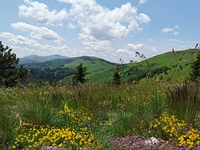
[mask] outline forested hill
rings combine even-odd
[[[34,63],[27,63],[22,65],[27,68],[34,77],[43,81],[48,80],[50,83],[59,81],[60,80],[67,82],[69,82],[75,70],[75,67],[81,63],[82,63],[84,67],[87,67],[87,73],[86,78],[88,82],[112,82],[114,68],[118,65],[120,70],[120,74],[122,82],[129,82],[129,83],[137,81],[143,81],[151,79],[156,79],[168,81],[182,81],[189,77],[189,74],[191,70],[191,63],[196,60],[197,55],[200,50],[198,49],[187,49],[189,50],[184,50],[172,52],[172,51],[162,54],[143,60],[139,62],[134,62],[127,64],[118,64],[114,63],[95,57],[84,56],[80,57],[70,58],[62,58],[54,59],[47,61],[40,62]]]
[[[76,66],[82,63],[84,67],[87,67],[87,74],[92,74],[109,70],[113,71],[112,70],[116,64],[102,59],[96,57],[82,56],[83,57],[65,58],[59,58],[46,61],[37,61],[38,57],[35,57],[37,60],[36,60],[32,58],[30,59],[35,62],[31,62],[23,64],[24,67],[28,69],[32,76],[37,79],[43,81],[48,80],[50,83],[59,81],[60,80],[64,80],[67,82],[69,82],[71,78],[74,73]],[[28,61],[30,57],[26,57],[26,58],[22,60],[25,62],[24,60]]]

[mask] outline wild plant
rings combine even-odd
[[[195,123],[195,119],[197,119],[199,113],[200,107],[200,89],[199,82],[193,83],[195,82],[186,81],[185,82],[176,84],[174,85],[168,86],[166,92],[168,100],[168,104],[169,110],[170,113],[175,115],[186,122],[190,123],[194,125]]]
[[[46,85],[45,86],[39,87],[40,86],[31,87],[27,87],[23,89],[21,89],[21,93],[19,90],[20,93],[18,93],[18,98],[16,102],[17,108],[16,106],[16,110],[19,114],[22,120],[22,121],[33,124],[38,125],[42,125],[49,124],[51,120],[52,114],[53,116],[52,111],[55,111],[53,110],[58,109],[63,99],[63,95],[61,93],[61,89],[59,93],[59,91],[57,88]]]
[[[0,88],[0,149],[5,148],[7,149],[10,143],[13,139],[14,136],[16,132],[15,133],[15,128],[16,128],[18,124],[17,123],[18,121],[15,114],[13,110],[14,104],[13,99],[15,94],[14,93],[12,89],[8,88]]]

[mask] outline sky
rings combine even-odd
[[[89,56],[93,56],[101,58],[111,62],[122,63],[128,63],[131,61],[139,61],[143,59],[152,57],[156,55],[174,50],[184,50],[195,47],[198,42],[200,43],[200,14],[199,10],[200,4],[199,0],[115,0],[2,0],[0,7],[0,16],[1,20],[0,29],[0,40],[4,46],[8,46],[19,58],[30,55],[39,55],[44,56],[56,54],[70,57]],[[146,56],[141,58],[136,55],[138,53]]]

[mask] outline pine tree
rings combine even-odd
[[[200,78],[200,52],[199,52],[196,59],[192,64],[191,69],[192,67],[192,70],[190,74],[190,80],[195,81],[199,80]]]
[[[114,71],[113,80],[113,82],[114,84],[119,85],[121,84],[121,77],[119,72],[119,68],[117,65]]]
[[[16,81],[22,79],[26,75],[28,71],[24,68],[21,65],[19,69],[16,68],[17,63],[18,65],[19,59],[20,58],[16,58],[16,54],[10,52],[13,50],[11,49],[7,46],[5,47],[3,46],[1,40],[0,42],[0,85],[6,86],[6,87],[10,86],[14,86],[13,85],[18,82]]]
[[[77,84],[78,82],[83,83],[87,82],[86,81],[85,77],[86,75],[86,70],[87,70],[85,66],[84,68],[81,62],[76,68],[75,74],[74,75],[72,79],[73,84]]]

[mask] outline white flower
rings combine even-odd
[[[156,138],[152,137],[144,142],[147,143],[145,144],[152,145],[157,144],[159,142]]]

